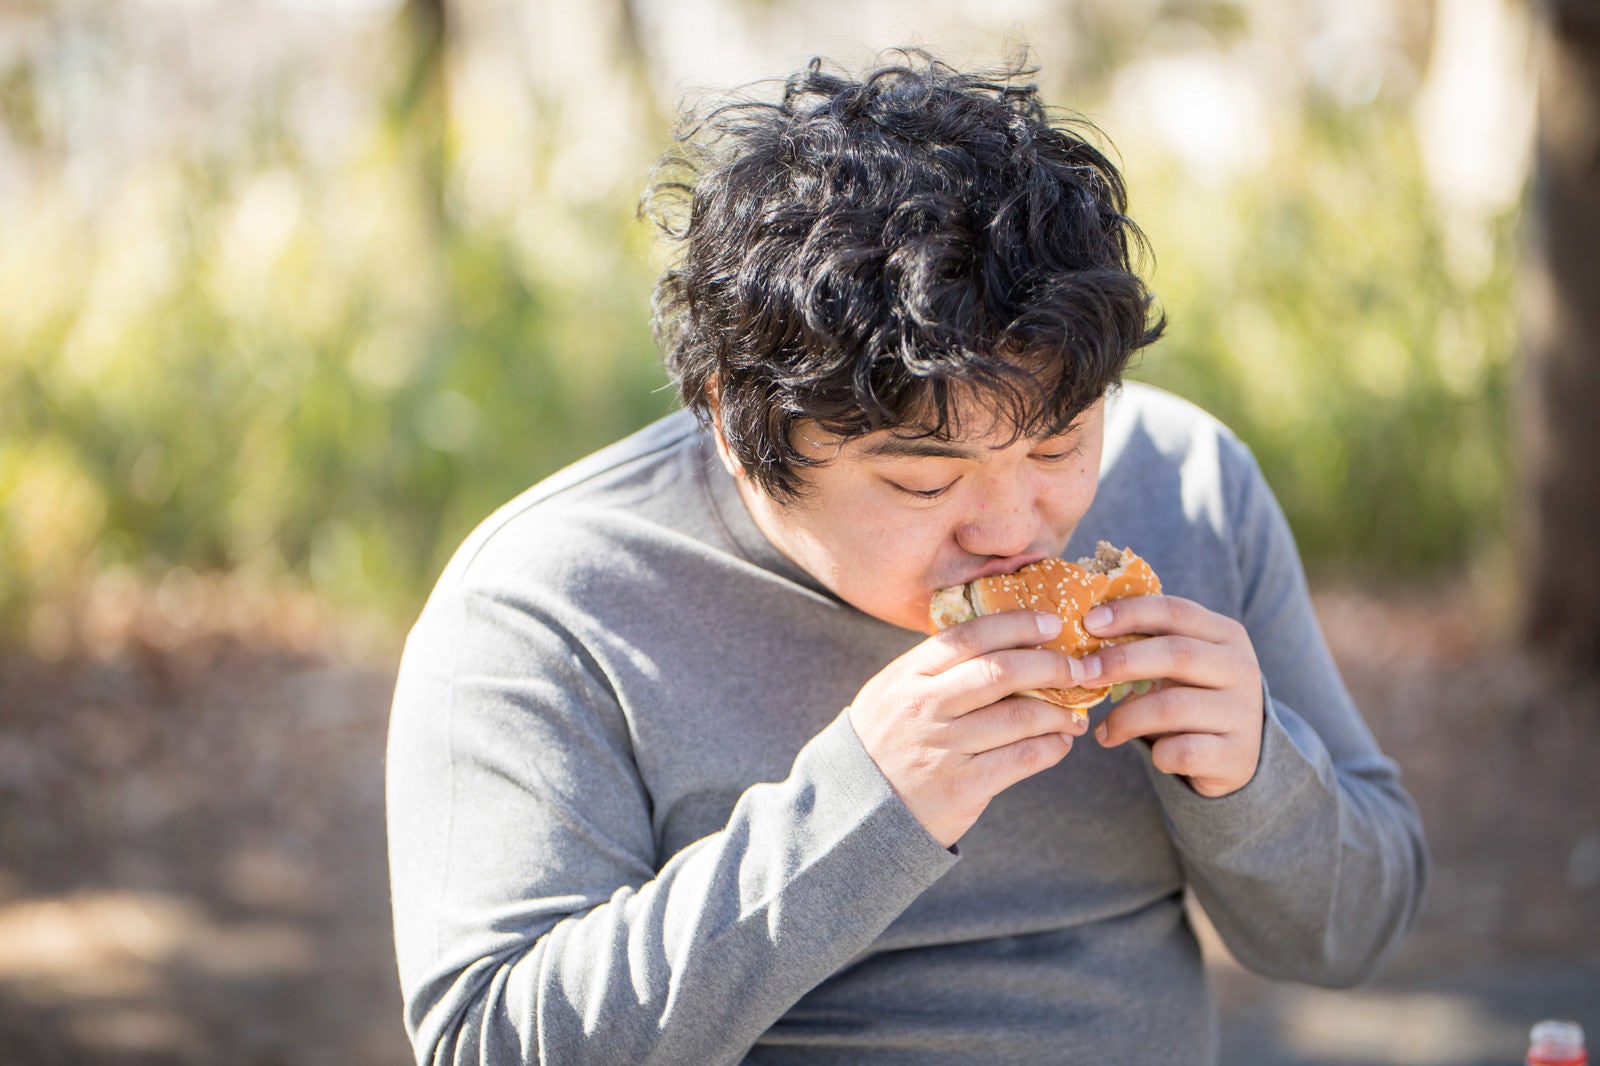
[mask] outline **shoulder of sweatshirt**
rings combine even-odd
[[[1253,490],[1260,473],[1250,450],[1229,427],[1194,403],[1153,386],[1130,382],[1114,390],[1108,401],[1097,508],[1138,513],[1171,522],[1199,523],[1225,539],[1241,502]]]
[[[450,588],[495,587],[519,573],[566,571],[586,560],[597,564],[607,556],[606,540],[625,535],[628,527],[666,529],[688,522],[703,521],[692,514],[698,501],[695,472],[704,461],[701,430],[691,411],[678,411],[543,478],[489,514],[462,540],[438,580],[435,591]]]
[[[1236,616],[1242,609],[1243,582],[1239,573],[1238,536],[1242,517],[1264,499],[1254,458],[1235,434],[1219,420],[1185,398],[1148,385],[1129,382],[1108,397],[1103,453],[1096,499],[1069,544],[1068,557],[1090,552],[1098,538],[1133,547],[1155,567],[1167,592],[1194,599],[1219,612]]]
[[[1197,449],[1214,450],[1219,446],[1247,453],[1247,449],[1232,430],[1219,419],[1192,401],[1155,386],[1139,382],[1127,382],[1114,389],[1107,399],[1104,454],[1102,462],[1103,473],[1125,458],[1129,449],[1142,449],[1171,461],[1181,461],[1193,455]]]

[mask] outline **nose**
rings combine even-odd
[[[1042,531],[1042,521],[1038,501],[1023,483],[1001,487],[982,498],[975,513],[956,530],[956,541],[963,550],[973,555],[1003,557],[1023,554],[1037,545]]]

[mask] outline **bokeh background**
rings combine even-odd
[[[481,517],[537,478],[673,408],[649,333],[649,291],[662,256],[635,205],[685,99],[796,70],[817,54],[858,70],[889,45],[921,45],[959,66],[988,66],[1027,47],[1049,99],[1097,122],[1117,154],[1154,253],[1148,275],[1170,327],[1132,375],[1188,395],[1227,420],[1255,450],[1300,539],[1328,636],[1361,703],[1422,804],[1439,866],[1419,932],[1375,988],[1346,994],[1276,987],[1244,973],[1212,942],[1227,1062],[1518,1062],[1532,1020],[1565,1013],[1600,1035],[1600,710],[1593,533],[1597,341],[1574,326],[1600,302],[1600,268],[1558,260],[1549,234],[1596,234],[1592,162],[1586,202],[1563,190],[1559,148],[1588,160],[1600,128],[1600,31],[1580,3],[1482,0],[342,0],[0,0],[0,1049],[15,1063],[384,1063],[406,1058],[390,950],[382,833],[382,732],[399,644],[450,551]],[[1577,543],[1554,585],[1579,604],[1541,605],[1529,566]],[[1551,391],[1582,414],[1565,423],[1548,412]],[[1539,619],[1559,618],[1556,638],[1527,639]]]

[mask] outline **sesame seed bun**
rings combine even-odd
[[[1014,573],[983,578],[936,592],[930,606],[930,618],[936,631],[975,617],[1015,609],[1054,611],[1064,619],[1060,636],[1042,645],[1078,658],[1109,646],[1144,639],[1144,635],[1126,635],[1102,640],[1083,629],[1082,618],[1095,605],[1123,598],[1160,593],[1160,580],[1148,563],[1128,548],[1119,549],[1101,540],[1094,555],[1074,563],[1052,557],[1024,567]],[[1082,714],[1111,695],[1109,688],[1032,689],[1021,694],[1050,702]]]

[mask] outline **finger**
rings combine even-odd
[[[1189,685],[1218,690],[1240,682],[1249,666],[1231,647],[1183,636],[1156,636],[1147,639],[1106,647],[1080,661],[1080,672],[1085,686],[1102,687],[1122,682],[1156,679],[1170,679]]]
[[[1214,643],[1225,643],[1243,630],[1236,620],[1212,611],[1193,601],[1175,596],[1155,595],[1125,598],[1101,604],[1085,615],[1084,625],[1094,636],[1111,637],[1132,634],[1179,634]]]
[[[1241,788],[1254,776],[1255,766],[1244,749],[1233,738],[1204,734],[1179,734],[1157,739],[1151,747],[1152,766],[1164,773],[1186,778],[1197,793],[1210,797],[1225,795]]]
[[[1077,660],[1053,649],[1025,648],[995,651],[957,664],[940,674],[936,682],[946,700],[948,713],[959,715],[1027,691],[1054,688],[1061,689],[1074,687],[1082,676],[1082,669]]]
[[[974,755],[1004,747],[1027,739],[1054,734],[1081,736],[1088,730],[1086,717],[1045,701],[1024,696],[1012,696],[964,715],[952,725],[951,747],[963,753]]]
[[[1070,752],[1073,744],[1071,737],[1055,734],[1029,738],[973,756],[968,767],[969,772],[977,776],[977,786],[990,795],[995,795],[1017,783],[1057,764]]]
[[[905,660],[923,675],[938,675],[958,664],[991,652],[1009,648],[1033,647],[1054,638],[1061,630],[1062,620],[1053,613],[1017,610],[988,615],[966,621],[935,634],[908,652]]]
[[[1181,686],[1171,686],[1158,689],[1146,695],[1127,700],[1113,709],[1096,729],[1096,738],[1104,747],[1115,747],[1137,737],[1156,738],[1179,734],[1206,734],[1217,735],[1234,731],[1238,724],[1230,712],[1231,704],[1226,693]]]

